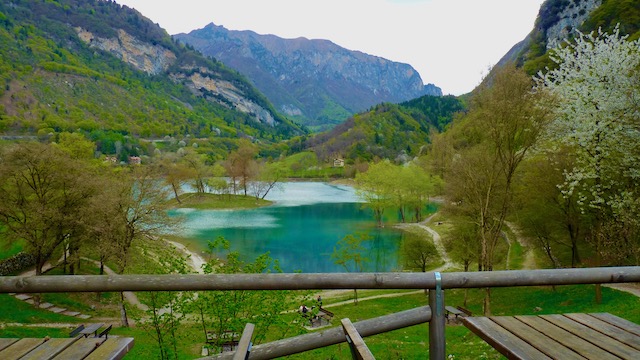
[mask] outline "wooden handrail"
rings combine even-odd
[[[425,273],[352,273],[346,274],[334,273],[294,274],[217,274],[203,275],[199,274],[181,275],[176,274],[158,275],[80,275],[10,276],[0,277],[0,293],[98,292],[143,291],[188,291],[211,290],[305,290],[338,289],[435,289],[436,282],[433,271]],[[488,272],[460,272],[442,273],[441,289],[554,285],[615,283],[630,282],[640,282],[640,266],[635,267],[614,267],[567,269],[527,270],[494,271]]]

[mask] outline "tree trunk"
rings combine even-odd
[[[179,196],[176,185],[173,182],[171,185],[173,190],[176,201],[180,204],[181,204],[181,199],[180,201]]]
[[[491,300],[491,288],[486,288],[484,300],[483,307],[484,316],[490,316],[491,314],[491,310],[490,306]]]
[[[120,302],[121,312],[121,323],[122,327],[129,327],[128,319],[127,314],[125,303],[124,292],[120,292],[120,296],[121,300]]]

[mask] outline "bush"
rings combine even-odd
[[[36,265],[36,260],[34,256],[30,254],[23,252],[14,255],[9,258],[0,261],[0,276],[4,276],[12,274],[32,266]]]

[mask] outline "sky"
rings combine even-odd
[[[441,88],[444,94],[460,95],[471,91],[510,48],[525,38],[532,29],[540,7],[544,0],[115,0],[120,4],[134,8],[166,30],[169,34],[186,33],[213,23],[231,30],[252,30],[259,34],[272,34],[284,38],[326,39],[350,50],[355,50],[413,66],[420,74],[425,84],[432,83]]]

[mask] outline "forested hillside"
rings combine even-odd
[[[149,138],[172,136],[209,139],[205,143],[219,158],[239,136],[271,141],[280,140],[302,132],[299,128],[278,114],[264,96],[245,80],[243,76],[214,60],[205,58],[192,49],[178,44],[162,29],[135,11],[111,1],[71,0],[47,1],[17,0],[0,3],[0,79],[3,83],[0,89],[0,133],[7,135],[37,135],[43,137],[64,131],[81,131],[99,144],[108,138],[130,136]],[[107,153],[112,149],[97,149]]]
[[[453,96],[438,97],[434,96],[425,96],[398,105],[387,103],[375,106],[371,110],[356,115],[329,131],[310,138],[305,142],[305,147],[314,150],[320,159],[344,158],[351,162],[360,161],[372,161],[378,159],[387,159],[396,160],[402,163],[427,151],[425,147],[430,142],[429,137],[433,131],[439,132],[444,130],[451,121],[456,113],[464,110],[464,106],[460,99]]]

